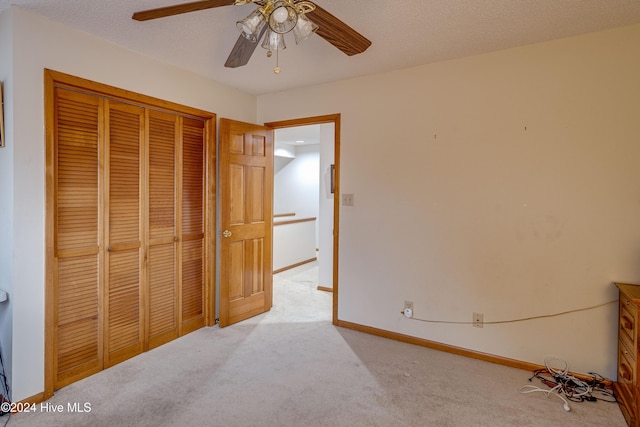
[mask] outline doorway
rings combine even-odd
[[[316,210],[317,231],[312,239],[317,249],[318,268],[319,272],[318,289],[327,292],[332,292],[332,315],[333,323],[337,324],[338,290],[338,239],[339,209],[339,172],[340,114],[335,115],[314,117],[269,123],[264,124],[274,129],[275,133],[276,151],[278,147],[278,133],[283,134],[293,152],[298,151],[305,157],[310,158],[309,153],[315,150],[308,145],[313,145],[314,141],[308,141],[309,135],[317,134],[317,190],[315,195],[317,199]],[[300,222],[302,229],[313,211],[301,209],[301,212],[288,212],[287,204],[286,200],[274,200],[274,214],[297,218]],[[284,159],[275,158],[275,169],[279,168],[277,163],[287,163],[286,154]],[[276,263],[276,256],[274,253],[274,271],[278,270]],[[300,264],[304,264],[310,259],[303,259]],[[274,233],[274,246],[276,238]],[[281,207],[282,212],[277,211]]]

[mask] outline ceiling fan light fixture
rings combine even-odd
[[[318,29],[318,25],[314,23],[306,17],[304,13],[299,13],[297,23],[293,30],[294,37],[297,45],[306,39]]]
[[[269,52],[273,52],[286,49],[286,43],[285,45],[284,35],[274,32],[267,28],[266,34],[262,43],[261,47],[268,50]]]
[[[245,38],[251,42],[256,43],[261,30],[266,23],[266,19],[260,8],[258,8],[244,19],[237,21],[236,25],[238,29]]]
[[[298,13],[290,0],[278,0],[273,3],[273,8],[268,17],[269,26],[272,31],[280,34],[284,34],[294,29],[298,21]]]

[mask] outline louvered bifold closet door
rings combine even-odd
[[[148,224],[148,314],[147,322],[148,348],[156,347],[178,337],[179,333],[179,311],[177,269],[177,251],[178,233],[176,216],[177,208],[176,204],[177,196],[176,176],[177,150],[179,143],[177,130],[178,120],[177,116],[155,111],[148,111],[148,182],[147,186]]]
[[[58,388],[101,370],[103,365],[102,298],[100,281],[101,261],[100,234],[100,199],[101,193],[100,166],[102,143],[100,117],[102,101],[96,97],[56,88],[54,95],[55,103],[54,198],[54,304],[56,308],[54,315],[54,387]]]
[[[182,127],[182,196],[181,281],[182,326],[181,335],[204,326],[205,322],[205,298],[204,294],[205,262],[205,165],[204,122],[185,118]]]
[[[106,171],[106,188],[105,231],[107,251],[105,255],[105,368],[114,365],[143,351],[144,335],[142,285],[142,241],[143,237],[142,214],[142,146],[144,139],[144,109],[139,107],[107,100],[107,138],[105,167]]]

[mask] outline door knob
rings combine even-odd
[[[227,238],[232,236],[232,232],[228,230],[226,230],[221,234],[224,235],[222,236]]]

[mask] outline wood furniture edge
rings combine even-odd
[[[621,402],[626,402],[626,399],[623,392],[622,394],[621,391],[619,387],[617,382],[614,382],[612,386],[613,392],[616,399],[617,404],[623,415],[625,419],[632,418],[630,413],[628,412],[628,408]]]
[[[289,270],[294,268],[317,260],[317,258],[315,257],[313,258],[296,263],[273,271],[272,275],[273,274],[277,274],[284,271]]]
[[[627,305],[630,301],[635,307],[635,315],[640,309],[640,286],[634,284],[618,282],[612,282],[618,290],[619,301],[618,302],[618,315],[617,346],[618,354],[616,366],[618,375],[621,375],[621,365],[624,364],[621,352],[625,345],[621,332],[624,328],[622,322],[625,310],[629,313],[623,306],[623,296]],[[629,426],[638,426],[638,411],[637,402],[638,396],[637,383],[637,373],[633,373],[632,377],[636,379],[631,381],[636,382],[636,389],[629,390],[624,384],[618,383],[613,383],[613,392],[620,410],[625,420]],[[632,332],[636,335],[632,340],[637,341],[637,317],[633,316],[635,322],[632,327]],[[634,363],[632,368],[635,372],[638,366],[635,360],[637,354],[633,356]]]
[[[631,296],[633,301],[640,306],[640,285],[618,282],[613,282],[613,283],[619,291],[625,292]]]
[[[274,228],[276,226],[292,224],[299,223],[308,222],[312,222],[316,221],[317,217],[311,217],[307,218],[303,218],[290,220],[278,221],[274,221],[273,224]]]
[[[476,351],[425,339],[368,326],[341,320],[338,320],[337,325],[339,327],[365,333],[376,336],[402,342],[470,358],[505,366],[533,372],[542,369],[547,369],[542,365],[518,360]],[[571,375],[584,380],[588,380],[592,379],[590,376],[582,374],[570,372]],[[605,384],[610,390],[615,382],[611,380],[606,380]]]
[[[317,290],[331,293],[333,292],[333,288],[321,286],[319,284],[317,287]]]

